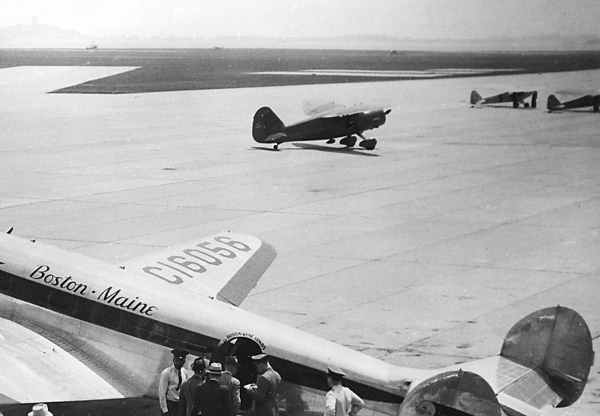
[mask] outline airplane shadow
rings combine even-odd
[[[380,157],[380,154],[371,153],[371,151],[364,151],[354,147],[334,147],[304,143],[290,143],[297,148],[296,149],[288,147],[280,147],[278,151],[299,150],[304,149],[309,150],[313,150],[336,153],[346,154],[359,156],[376,157]],[[251,148],[255,150],[259,150],[275,152],[274,148],[268,147],[252,146]]]
[[[365,156],[372,157],[378,157],[381,155],[371,152],[373,151],[360,150],[354,147],[334,147],[322,145],[305,143],[291,143],[296,147],[302,149],[323,151],[325,152],[340,153],[345,154]]]
[[[588,108],[571,109],[567,109],[551,111],[546,111],[549,113],[554,115],[556,114],[565,113],[588,114],[592,114],[598,116],[599,112],[595,112],[590,108],[592,107],[586,107]]]
[[[512,107],[512,105],[492,104],[485,104],[487,105],[475,106],[471,107],[473,108],[480,109],[491,108],[495,109],[516,110],[537,110],[537,108],[528,107],[528,108],[521,107],[517,108]]]
[[[253,147],[250,148],[256,150],[261,150],[275,152],[275,150],[271,147],[251,146]]]

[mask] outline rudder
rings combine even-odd
[[[590,330],[582,317],[575,311],[565,307],[557,306],[539,310],[527,316],[515,324],[506,335],[500,355],[527,367],[540,370],[548,377],[550,387],[561,396],[562,400],[558,407],[568,406],[577,400],[584,390],[594,358]]]
[[[561,103],[556,97],[556,96],[552,94],[548,97],[547,102],[547,109],[551,111],[557,109],[559,106],[560,108]]]
[[[481,101],[482,99],[481,95],[475,90],[474,89],[471,93],[470,100],[471,105],[475,105]]]
[[[265,106],[258,109],[253,118],[252,134],[255,141],[260,142],[272,134],[280,132],[285,128],[284,124],[273,111],[271,108]]]

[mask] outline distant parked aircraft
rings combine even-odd
[[[96,44],[92,44],[87,46],[84,48],[87,50],[94,50],[98,49],[98,45]]]
[[[252,133],[254,140],[260,143],[267,143],[273,145],[274,150],[278,150],[279,144],[288,142],[301,141],[326,140],[328,144],[335,143],[335,139],[342,137],[339,143],[352,148],[355,144],[358,136],[362,139],[358,146],[368,150],[373,150],[377,142],[376,138],[366,139],[363,135],[364,131],[376,128],[384,124],[391,109],[361,107],[363,108],[335,106],[324,110],[320,113],[312,111],[311,118],[291,125],[286,126],[269,107],[262,107],[254,114]]]
[[[531,108],[536,108],[537,102],[537,91],[521,91],[507,92],[484,98],[475,90],[472,90],[470,98],[470,102],[472,106],[479,105],[512,102],[514,108],[518,108],[521,103],[525,109],[531,106]],[[529,103],[525,102],[524,100],[530,97],[531,95],[531,102]]]
[[[592,107],[594,112],[598,112],[600,108],[600,95],[591,95],[590,94],[565,102],[561,102],[557,99],[555,95],[549,95],[547,102],[547,108],[549,112],[587,107]]]

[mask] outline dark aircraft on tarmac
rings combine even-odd
[[[510,102],[512,103],[514,108],[518,108],[521,103],[525,109],[531,106],[531,108],[536,108],[537,102],[537,91],[521,91],[507,92],[484,98],[483,99],[477,91],[473,90],[470,97],[470,102],[472,106]],[[531,101],[529,104],[524,100],[531,96]]]
[[[384,124],[391,109],[377,108],[350,108],[337,106],[337,108],[317,114],[306,120],[286,126],[269,107],[261,107],[254,115],[252,130],[252,134],[255,141],[272,145],[274,150],[278,150],[278,146],[282,143],[298,141],[304,141],[325,140],[329,144],[335,143],[335,139],[342,137],[339,143],[348,147],[353,147],[357,140],[356,135],[361,138],[359,146],[368,150],[373,150],[378,142],[375,138],[368,139],[363,136],[364,131],[376,128]]]
[[[557,99],[555,95],[549,95],[547,102],[547,110],[550,112],[564,110],[581,108],[586,107],[592,107],[594,112],[598,112],[600,109],[600,95],[588,95],[590,94],[565,102],[561,102]]]

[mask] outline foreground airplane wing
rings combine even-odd
[[[36,332],[10,320],[0,318],[0,350],[2,369],[0,373],[0,404],[5,404],[13,402],[24,403],[42,401],[58,401],[91,400],[123,398],[123,393],[116,389],[86,363],[72,354],[73,349],[66,345],[62,347],[51,341],[39,333],[40,329]]]
[[[169,247],[163,250],[130,260],[123,265],[128,270],[140,272],[151,278],[163,280],[174,285],[180,285],[182,289],[206,295],[229,303],[238,306],[255,286],[262,275],[272,262],[276,255],[275,250],[268,244],[253,236],[225,232]]]

